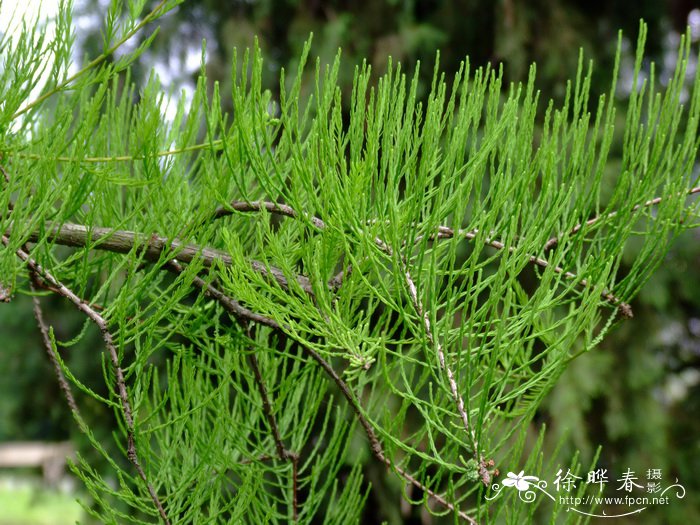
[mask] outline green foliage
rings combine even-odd
[[[425,104],[418,97],[418,71],[408,74],[391,63],[375,84],[368,64],[356,67],[350,101],[339,87],[339,56],[329,67],[307,66],[308,43],[294,75],[283,74],[277,100],[263,82],[263,60],[259,48],[234,56],[230,92],[208,91],[202,76],[190,104],[180,101],[173,121],[162,119],[167,101],[155,77],[137,93],[130,85],[129,66],[151,40],[115,61],[107,60],[121,45],[177,3],[163,1],[148,15],[135,3],[113,2],[105,23],[103,53],[70,75],[70,13],[64,10],[48,48],[54,59],[49,80],[35,96],[31,88],[41,84],[41,36],[29,28],[14,46],[4,42],[2,139],[2,281],[27,292],[34,283],[69,299],[92,323],[69,343],[49,339],[61,371],[81,395],[110,409],[118,422],[113,444],[104,443],[76,410],[75,422],[112,468],[109,478],[83,458],[74,466],[93,498],[89,512],[103,523],[145,522],[167,517],[169,523],[245,522],[358,523],[370,489],[360,465],[371,461],[391,471],[410,501],[451,518],[523,521],[535,508],[484,499],[497,466],[543,464],[538,447],[526,446],[527,423],[575,356],[593,349],[629,308],[628,303],[657,268],[673,239],[697,220],[697,202],[688,198],[697,150],[700,85],[695,79],[687,108],[680,103],[690,51],[687,38],[680,46],[677,70],[661,93],[654,76],[642,79],[644,25],[640,32],[633,91],[623,127],[623,155],[617,172],[610,174],[607,163],[617,126],[614,82],[605,96],[590,101],[591,69],[582,62],[560,105],[550,101],[540,122],[534,65],[526,83],[504,86],[502,70],[463,66],[449,81],[436,66]],[[102,360],[107,396],[89,385],[61,360],[56,346],[70,346],[93,334],[93,323],[105,343]],[[315,74],[314,94],[302,97],[302,77]],[[622,270],[624,247],[634,242],[636,255]],[[416,39],[437,37],[419,30]]]

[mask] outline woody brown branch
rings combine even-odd
[[[212,248],[183,243],[176,239],[170,239],[154,234],[150,235],[144,233],[93,226],[88,227],[84,225],[71,223],[58,224],[47,222],[43,228],[30,232],[26,240],[30,242],[36,242],[44,238],[56,244],[73,247],[85,247],[89,245],[92,249],[102,250],[117,253],[128,253],[135,249],[139,251],[143,258],[149,261],[159,261],[165,253],[172,254],[172,258],[181,263],[189,263],[196,259],[209,268],[218,260],[225,266],[230,266],[233,261],[231,256],[226,252]],[[289,283],[282,270],[251,259],[250,264],[253,270],[278,282],[281,287],[289,290]],[[300,275],[295,277],[297,284],[307,293],[312,295],[313,291],[310,281],[306,276]],[[10,227],[5,233],[10,236],[14,230]]]

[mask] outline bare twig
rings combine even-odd
[[[577,285],[582,288],[586,288],[592,286],[587,279],[579,279],[577,275],[559,266],[552,266],[546,259],[532,255],[527,255],[529,262],[542,268],[546,268],[551,267],[554,272],[561,275],[569,280],[574,280],[578,279]],[[475,240],[478,234],[478,230],[467,230],[461,229],[455,230],[445,226],[439,226],[436,233],[429,236],[430,240],[445,239],[456,237],[462,237],[469,240]],[[626,318],[633,318],[633,312],[630,305],[617,297],[611,291],[605,290],[600,294],[604,300],[617,308],[620,313]],[[516,252],[516,247],[510,246],[506,247],[505,244],[500,241],[488,237],[483,241],[486,245],[499,250],[504,250],[512,254]],[[425,237],[421,235],[417,237],[415,242],[418,242]]]
[[[293,521],[296,522],[298,521],[298,472],[299,454],[294,453],[288,456],[292,464],[292,493],[293,517]]]
[[[244,324],[246,321],[250,321],[268,326],[275,329],[279,329],[279,324],[273,320],[269,318],[253,312],[241,305],[239,302],[222,292],[214,286],[208,283],[200,277],[194,276],[193,281],[197,287],[203,290],[205,294],[211,297],[220,303],[231,314]],[[184,270],[177,260],[171,260],[166,264],[166,268],[181,274]]]
[[[236,463],[240,465],[247,465],[251,464],[256,461],[261,462],[267,462],[275,460],[277,456],[266,454],[253,458],[245,458]]]
[[[234,211],[243,212],[249,212],[260,211],[264,209],[271,213],[282,215],[293,218],[298,218],[299,214],[292,208],[289,205],[267,201],[253,201],[249,202],[241,201],[232,201],[228,206],[220,207],[215,210],[213,218],[216,219],[233,214]],[[327,225],[319,218],[314,216],[303,214],[313,225],[319,229],[325,229]]]
[[[249,357],[249,364],[253,372],[258,389],[262,399],[263,407],[263,411],[270,427],[278,457],[282,460],[286,460],[289,454],[283,442],[277,421],[275,417],[269,395],[263,378],[260,370],[258,361],[255,353],[251,353]]]
[[[254,352],[249,355],[249,364],[254,373],[255,381],[262,399],[264,413],[270,427],[278,456],[281,461],[287,461],[291,462],[292,468],[292,513],[294,522],[298,521],[298,499],[297,494],[298,488],[297,471],[299,455],[287,448],[283,441],[276,418],[272,409],[272,404]]]
[[[617,210],[604,215],[595,216],[584,223],[580,223],[575,226],[569,231],[569,236],[577,233],[585,227],[589,227],[598,222],[615,217],[618,213]],[[638,204],[633,207],[631,211],[633,212],[643,207],[649,207],[660,203],[665,197],[656,197],[656,198],[649,200],[642,204]],[[555,246],[559,242],[560,236],[554,236],[547,241],[543,248],[545,252]],[[700,193],[700,187],[695,187],[686,191],[684,195],[692,195],[696,193]]]
[[[214,218],[217,218],[232,214],[233,210],[241,212],[251,212],[260,211],[264,209],[271,213],[286,216],[292,218],[297,218],[301,215],[288,205],[266,201],[254,201],[250,202],[240,201],[233,201],[226,207],[218,207],[214,214]],[[323,220],[315,216],[304,213],[302,215],[321,231],[328,227]],[[375,237],[374,242],[384,251],[388,251],[389,247],[380,238]]]
[[[477,440],[469,421],[462,395],[460,393],[453,373],[446,361],[442,346],[438,340],[434,336],[429,317],[418,294],[415,284],[407,267],[404,270],[404,277],[409,290],[409,295],[416,311],[422,319],[427,339],[431,346],[434,347],[439,361],[440,366],[447,376],[451,393],[471,445],[473,454],[479,458],[480,464],[483,460],[479,455],[479,448]]]
[[[105,319],[40,265],[26,252],[22,249],[17,249],[16,254],[26,264],[30,271],[38,275],[56,289],[59,294],[73,303],[75,307],[89,318],[99,329],[106,347],[110,356],[116,379],[118,394],[127,428],[127,456],[133,465],[139,476],[145,484],[152,500],[164,522],[169,525],[169,521],[162,504],[153,486],[148,480],[139,459],[138,453],[134,439],[134,432],[135,426],[124,375],[119,363],[118,353],[112,336]],[[2,242],[7,248],[10,244],[9,240],[5,235],[1,235]]]

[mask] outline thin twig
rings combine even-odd
[[[263,411],[270,427],[278,456],[282,460],[286,460],[289,453],[284,445],[276,418],[274,414],[268,392],[260,370],[258,361],[254,352],[249,355],[250,366],[253,371],[257,386],[262,399],[263,407]]]
[[[263,402],[263,411],[270,427],[278,456],[281,461],[290,461],[292,465],[292,511],[294,523],[298,520],[297,497],[297,488],[298,484],[297,479],[298,454],[287,449],[283,441],[276,418],[272,409],[272,404],[263,378],[259,366],[255,353],[249,354],[249,365],[253,371],[256,383]]]
[[[233,214],[233,210],[241,212],[251,212],[260,211],[264,209],[271,213],[286,216],[292,218],[297,218],[301,215],[289,205],[267,201],[253,201],[249,202],[241,201],[233,201],[226,207],[218,207],[214,213],[214,219]],[[323,220],[315,216],[304,213],[302,215],[321,231],[328,227]],[[374,241],[384,252],[390,249],[379,237],[375,237]]]
[[[222,306],[238,320],[243,322],[250,321],[276,329],[280,328],[279,324],[273,320],[269,318],[253,312],[243,306],[237,301],[224,293],[198,276],[194,276],[193,281],[196,286],[204,291],[207,296],[211,297],[221,304]],[[166,264],[166,268],[177,273],[182,273],[184,270],[177,260],[171,260]]]
[[[298,469],[299,455],[295,453],[289,456],[292,463],[292,493],[293,517],[293,521],[296,522],[298,521]]]
[[[17,249],[16,254],[26,264],[30,271],[38,275],[56,289],[59,294],[73,303],[75,307],[89,318],[99,329],[111,360],[116,379],[118,394],[127,428],[127,456],[146,486],[152,500],[164,522],[169,525],[169,521],[162,504],[153,486],[148,480],[140,462],[134,438],[135,425],[123,372],[120,366],[118,354],[114,341],[105,319],[74,293],[40,265],[26,252],[22,249]],[[2,242],[7,248],[11,244],[7,236],[1,235]]]
[[[40,300],[35,294],[32,298],[34,315],[41,335],[43,346],[53,367],[60,388],[65,396],[67,404],[77,419],[83,420],[76,402],[69,384],[64,375],[59,362],[54,354],[52,345],[47,325],[44,318]],[[30,287],[32,292],[36,292],[36,287],[34,283],[30,281]]]
[[[275,460],[277,458],[273,455],[265,454],[254,458],[247,458],[239,461],[237,464],[242,465],[248,465],[254,462],[267,462]]]
[[[298,218],[299,214],[289,205],[267,201],[253,201],[249,202],[241,201],[233,201],[227,206],[222,206],[217,208],[214,213],[213,218],[216,219],[233,214],[234,211],[243,212],[249,212],[260,211],[264,209],[271,213],[282,215],[293,218]],[[310,215],[303,215],[315,226],[319,229],[325,229],[326,225],[320,218]]]
[[[453,373],[446,361],[443,349],[441,344],[434,335],[428,313],[425,309],[420,298],[419,299],[416,286],[407,266],[404,268],[404,276],[409,290],[409,294],[414,308],[418,314],[422,319],[427,339],[431,346],[435,349],[439,362],[440,366],[447,376],[450,389],[453,399],[456,405],[466,433],[471,442],[472,450],[475,457],[478,458],[480,465],[484,459],[480,456],[478,442],[471,426],[462,395],[460,393]]]
[[[129,162],[139,161],[169,156],[172,156],[204,150],[211,150],[216,147],[221,148],[223,141],[220,139],[209,142],[201,143],[175,149],[157,151],[153,153],[137,155],[124,155],[102,156],[93,157],[87,156],[80,157],[58,156],[52,156],[14,151],[7,152],[9,156],[18,158],[51,162],[60,162],[81,164],[90,163]]]
[[[580,223],[575,226],[569,231],[569,235],[575,234],[585,227],[588,227],[598,222],[615,217],[618,213],[617,210],[604,215],[595,216],[584,223]],[[660,203],[665,197],[656,197],[656,198],[649,200],[642,204],[638,204],[633,207],[631,211],[633,212],[643,207],[649,207]],[[550,249],[558,243],[560,238],[559,236],[554,236],[546,242],[543,248],[545,252]],[[700,193],[700,187],[695,187],[686,191],[684,195],[692,195],[696,193]]]

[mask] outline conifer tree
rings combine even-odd
[[[329,66],[310,60],[308,44],[296,71],[281,74],[279,101],[261,84],[263,61],[258,48],[236,54],[231,92],[208,90],[204,69],[190,103],[180,99],[172,121],[162,118],[169,99],[154,76],[136,92],[128,68],[156,36],[156,31],[132,52],[121,48],[179,2],[164,0],[147,13],[142,2],[113,2],[105,17],[103,52],[76,72],[71,65],[74,37],[69,6],[62,6],[53,37],[29,26],[16,39],[2,38],[1,93],[0,292],[7,303],[14,293],[31,293],[41,334],[76,424],[112,469],[115,485],[81,455],[73,467],[93,499],[88,511],[103,523],[357,523],[370,490],[361,465],[372,462],[403,486],[405,499],[456,522],[526,521],[533,509],[486,498],[500,470],[517,465],[536,467],[544,461],[524,432],[537,407],[572,360],[595,347],[618,322],[634,322],[630,303],[681,230],[697,226],[697,155],[700,82],[686,83],[689,40],[681,42],[675,74],[661,90],[654,74],[642,74],[644,26],[640,32],[632,93],[623,123],[616,112],[616,83],[597,101],[588,97],[592,66],[583,60],[561,103],[539,100],[533,65],[527,83],[504,86],[500,68],[472,68],[467,58],[455,78],[444,78],[437,65],[425,103],[417,95],[417,74],[392,64],[374,83],[369,64],[357,65],[350,104],[336,87],[340,56]],[[91,358],[102,363],[109,396],[101,396],[63,362],[63,352],[96,329],[103,343]],[[41,315],[44,294],[57,294],[85,317],[85,328],[72,341],[59,341]],[[114,413],[117,458],[80,415],[85,399],[103,404]],[[624,134],[623,162],[612,174],[607,163],[614,134]],[[302,95],[301,78],[308,70],[316,74],[313,94]],[[635,262],[621,271],[623,248],[634,242]],[[221,112],[223,98],[232,100],[233,113]]]

